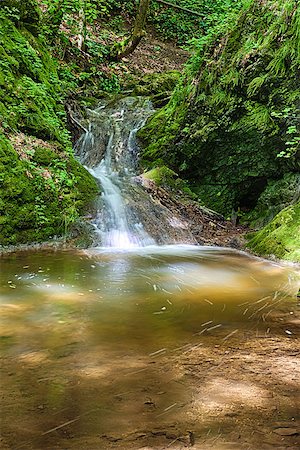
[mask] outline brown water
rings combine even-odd
[[[3,256],[0,262],[1,307],[2,391],[2,448],[29,449],[82,448],[82,441],[75,441],[84,437],[87,449],[100,448],[89,440],[116,432],[125,433],[162,423],[184,405],[191,394],[179,383],[173,382],[177,358],[202,345],[227,347],[233,338],[239,333],[267,336],[278,335],[293,336],[290,330],[273,326],[273,314],[290,311],[295,306],[296,274],[292,268],[287,268],[234,251],[220,248],[177,246],[138,249],[127,252],[100,251],[32,252]]]

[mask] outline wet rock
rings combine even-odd
[[[242,240],[237,237],[233,237],[233,238],[229,240],[228,245],[229,247],[237,249],[241,249],[243,245]]]

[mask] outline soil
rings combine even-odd
[[[190,54],[185,50],[176,46],[171,42],[164,42],[148,34],[130,56],[122,60],[131,72],[141,76],[154,73],[160,73],[172,70],[182,71],[184,65],[187,61]]]

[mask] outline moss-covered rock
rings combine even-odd
[[[61,235],[67,232],[70,226],[84,213],[98,191],[98,188],[92,176],[70,155],[55,152],[56,149],[38,147],[37,153],[46,155],[44,159],[34,160],[34,149],[27,154],[23,151],[22,158],[4,136],[0,134],[0,245],[34,242],[40,242],[56,235]]]
[[[264,226],[274,218],[276,214],[286,207],[299,201],[300,197],[300,174],[294,173],[286,173],[282,179],[278,180],[270,181],[267,187],[259,198],[256,206],[252,212],[246,218],[247,222],[254,228],[259,228]]]
[[[285,260],[300,262],[300,203],[298,202],[297,204],[287,207],[275,216],[275,217],[268,225],[251,237],[251,238],[246,246],[259,255],[268,256],[272,255],[280,259]]]
[[[141,77],[134,75],[130,74],[126,82],[124,82],[123,90],[132,92],[134,95],[141,96],[146,96],[150,98],[155,108],[159,108],[163,106],[168,102],[175,87],[177,83],[180,78],[180,72],[176,70],[171,70],[166,72],[158,73],[151,73]]]
[[[176,173],[167,167],[165,166],[161,166],[163,167],[158,167],[154,168],[149,171],[144,173],[143,177],[152,181],[154,181],[157,186],[174,184],[174,183],[177,178],[178,177]]]
[[[135,84],[134,89],[136,95],[147,96],[156,95],[161,94],[167,92],[171,93],[175,87],[180,77],[180,72],[173,70],[174,71],[169,71],[162,73],[154,73],[146,75]]]
[[[0,116],[3,129],[9,131],[20,130],[43,139],[54,139],[70,149],[70,143],[69,134],[66,129],[65,122],[64,97],[63,86],[58,77],[56,61],[52,58],[45,45],[39,36],[33,36],[28,29],[24,27],[26,23],[19,29],[5,12],[0,10],[1,25],[0,30]]]
[[[149,180],[153,181],[157,186],[161,186],[168,189],[170,191],[176,192],[176,194],[181,191],[181,195],[186,197],[190,199],[196,200],[197,196],[191,190],[188,185],[186,181],[178,177],[178,174],[173,171],[166,166],[162,166],[160,167],[156,167],[144,173],[143,173],[142,177]]]
[[[0,245],[23,243],[42,241],[54,236],[63,234],[85,211],[98,190],[97,186],[93,178],[74,158],[69,133],[66,128],[66,117],[64,106],[63,86],[57,74],[57,64],[51,57],[45,45],[37,34],[32,35],[32,25],[38,24],[34,1],[28,0],[24,2],[6,2],[7,7],[0,10],[1,25],[0,30]]]

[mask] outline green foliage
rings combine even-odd
[[[107,2],[95,0],[43,0],[44,8],[42,34],[47,41],[51,45],[53,54],[61,61],[58,70],[61,81],[63,81],[62,86],[65,91],[85,92],[86,96],[92,93],[117,93],[121,90],[118,76],[115,72],[113,66],[107,66],[107,60],[110,53],[110,47],[107,43],[108,35],[106,29],[99,31],[99,21],[103,19],[108,20],[111,12],[116,6],[114,1]],[[83,34],[84,40],[82,51],[78,47],[77,39],[79,34]],[[101,64],[104,70],[100,69]]]
[[[232,209],[248,211],[255,207],[257,200],[270,181],[280,179],[286,172],[296,172],[299,168],[299,69],[300,56],[299,39],[300,7],[290,0],[272,0],[265,2],[254,0],[244,0],[241,12],[234,10],[206,35],[195,42],[197,52],[191,59],[182,82],[178,83],[170,102],[148,121],[144,129],[138,133],[145,148],[142,155],[143,164],[147,167],[153,167],[159,161],[189,180],[202,202],[230,217]]]
[[[4,245],[44,240],[57,235],[66,233],[73,222],[85,211],[86,205],[90,202],[97,191],[97,187],[92,177],[73,157],[64,153],[53,147],[38,147],[34,149],[24,147],[24,157],[20,159],[8,140],[0,133],[0,245]]]
[[[64,90],[73,80],[68,79],[69,73],[65,74],[65,80],[61,81],[57,73],[57,63],[53,60],[41,39],[30,32],[26,22],[17,22],[18,18],[23,16],[12,9],[1,9],[0,14],[1,23],[0,32],[0,229],[0,245],[13,244],[21,242],[40,241],[63,233],[85,209],[97,191],[97,187],[93,178],[73,157],[70,137],[65,125],[66,119],[64,108]],[[26,139],[20,131],[27,133]],[[50,140],[55,141],[50,143],[45,141]]]
[[[147,20],[148,25],[162,38],[175,41],[179,44],[185,44],[191,39],[198,35],[200,30],[202,34],[206,35],[212,27],[222,22],[224,17],[230,9],[239,7],[242,0],[179,0],[174,4],[194,11],[199,14],[194,14],[164,5],[153,0],[150,5]],[[49,38],[53,39],[58,35],[60,24],[64,21],[71,30],[71,34],[74,35],[78,34],[80,24],[78,18],[81,9],[84,13],[87,27],[94,27],[97,21],[106,22],[108,27],[114,30],[124,31],[124,26],[127,21],[132,25],[137,11],[138,1],[134,0],[106,0],[43,0],[42,3],[45,6],[47,13],[44,19],[44,31]],[[87,29],[87,37],[89,32]]]
[[[164,39],[176,41],[180,45],[186,44],[192,39],[200,33],[206,35],[212,27],[221,22],[229,9],[239,7],[241,0],[179,0],[175,2],[169,2],[192,11],[199,14],[194,14],[159,3],[153,0],[150,5],[147,20],[148,26],[151,26],[160,37]],[[116,2],[115,12],[120,13],[127,17],[129,15],[131,21],[135,14],[136,6],[138,2],[131,0],[126,0],[122,2]],[[118,3],[121,4],[118,8]]]
[[[72,88],[76,90],[86,90],[87,95],[98,89],[103,92],[116,93],[120,91],[119,71],[114,69],[111,65],[104,70],[99,69],[100,64],[106,65],[112,55],[111,48],[117,49],[126,39],[119,42],[115,32],[120,36],[128,35],[128,28],[133,24],[137,10],[138,2],[133,0],[120,1],[116,0],[111,0],[104,2],[104,0],[43,0],[42,3],[45,10],[43,17],[43,32],[48,42],[52,43],[54,52],[59,59],[76,62],[72,70],[73,79]],[[237,8],[241,0],[212,1],[194,0],[180,0],[178,5],[192,10],[201,15],[199,16],[151,1],[147,19],[149,28],[153,29],[165,39],[171,39],[181,44],[185,43],[197,34],[206,34],[214,26],[222,21],[229,8]],[[83,34],[85,44],[83,50],[89,55],[87,60],[77,47],[77,37],[79,33]],[[158,98],[157,105],[163,104],[167,100]]]
[[[37,0],[1,0],[1,13],[14,22],[16,26],[24,25],[29,31],[35,35],[37,35],[39,31],[40,19],[40,10],[38,5]]]
[[[280,151],[277,156],[282,158],[297,158],[300,152],[300,122],[298,112],[290,107],[286,107],[283,111],[276,112],[274,111],[270,114],[277,119],[281,120],[282,125],[285,129],[285,134],[290,139],[285,142],[285,149]]]

